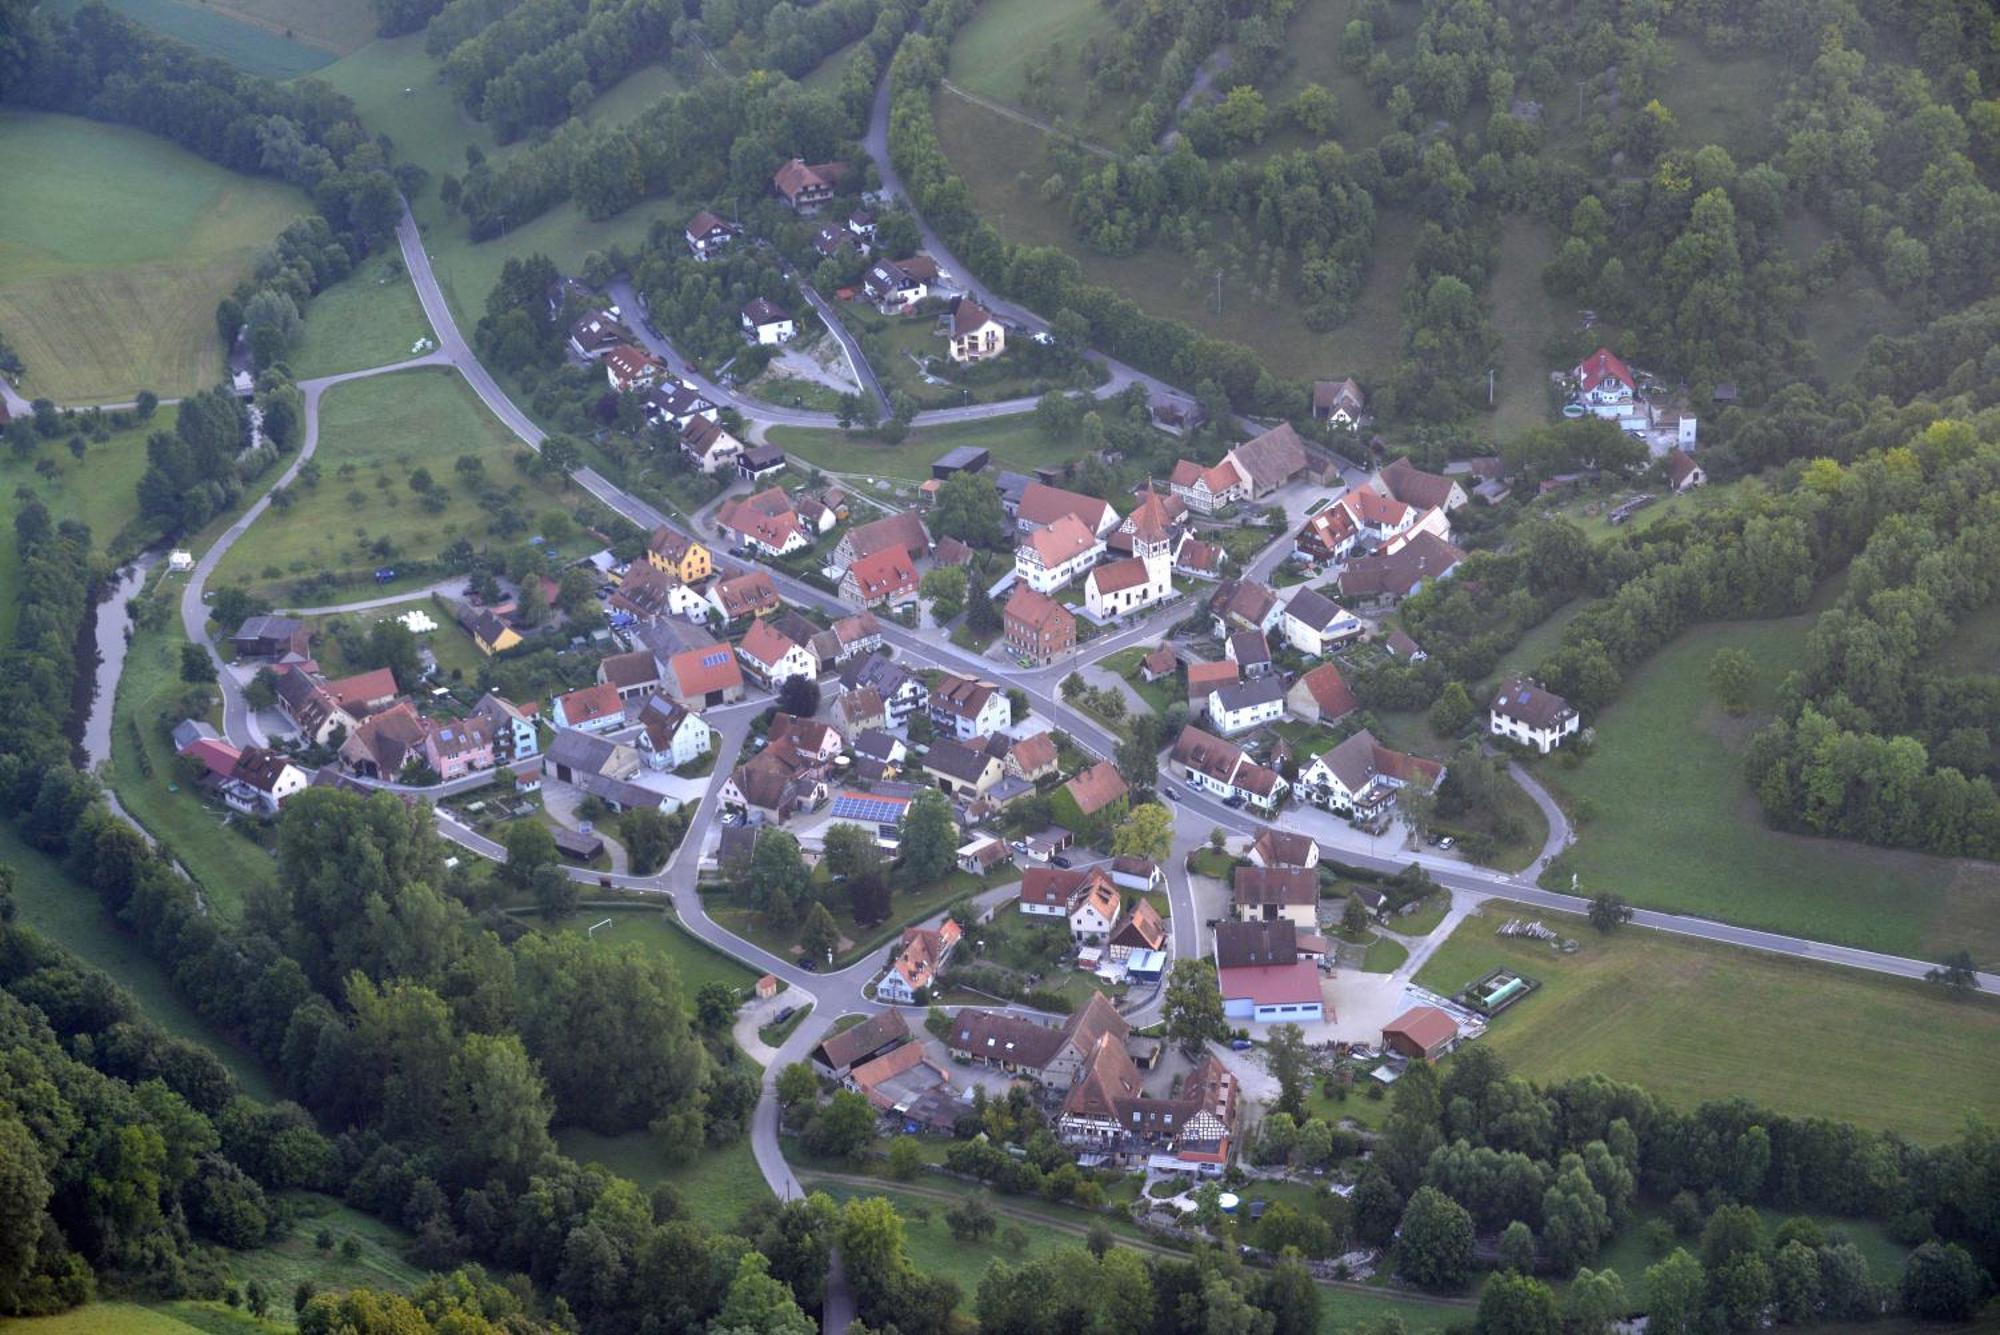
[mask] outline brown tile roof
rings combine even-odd
[[[1566,700],[1527,678],[1515,677],[1506,681],[1496,693],[1491,706],[1493,711],[1537,729],[1554,728],[1576,712]]]
[[[1147,900],[1135,897],[1126,915],[1109,937],[1108,945],[1148,949],[1160,949],[1165,939],[1165,927],[1157,912]]]
[[[714,591],[724,610],[725,619],[732,621],[742,617],[774,609],[781,605],[781,598],[769,573],[759,570],[748,572],[716,582]]]
[[[1118,592],[1146,584],[1151,576],[1144,561],[1136,557],[1096,566],[1089,574],[1089,578],[1101,595]]]
[[[795,642],[764,620],[760,619],[753,622],[738,645],[739,651],[752,661],[768,668],[776,664],[792,650],[799,647]]]
[[[694,539],[665,525],[654,530],[649,537],[648,550],[677,565],[689,551],[701,545]]]
[[[975,720],[989,698],[1000,689],[994,683],[965,677],[955,673],[946,673],[931,694],[931,705],[954,715]]]
[[[571,727],[622,712],[623,707],[616,685],[606,681],[559,696],[558,702],[564,719]]]
[[[1205,466],[1187,459],[1178,460],[1169,478],[1170,485],[1193,489],[1205,481],[1208,489],[1212,494],[1220,495],[1241,485],[1243,480],[1234,463],[1226,457],[1215,465]]]
[[[1395,498],[1416,509],[1422,511],[1445,506],[1456,484],[1451,478],[1419,469],[1405,456],[1382,467],[1377,475]]]
[[[1699,467],[1694,458],[1681,449],[1676,448],[1667,455],[1667,474],[1670,482],[1677,487],[1684,483]]]
[[[1291,866],[1268,867],[1240,866],[1234,870],[1232,886],[1237,904],[1275,904],[1289,906],[1316,905],[1319,897],[1319,877],[1316,869]]]
[[[658,661],[650,651],[640,650],[627,653],[610,655],[599,662],[599,672],[607,683],[618,689],[629,689],[657,682],[660,674]]]
[[[1457,1036],[1459,1026],[1448,1013],[1437,1007],[1419,1005],[1411,1008],[1383,1026],[1384,1035],[1399,1034],[1408,1038],[1419,1047],[1426,1051]]]
[[[1064,619],[1074,622],[1074,615],[1058,602],[1018,581],[1004,608],[1004,616],[1039,630],[1051,623],[1060,624]]]
[[[1095,533],[1104,526],[1113,511],[1107,502],[1097,498],[1034,481],[1026,487],[1016,510],[1017,518],[1025,523],[1044,526],[1052,524],[1060,517],[1068,515]]]
[[[711,692],[742,689],[743,681],[740,665],[728,645],[719,644],[689,650],[674,656],[668,663],[668,674],[674,681],[678,692],[684,699],[697,700]]]
[[[952,315],[952,333],[957,336],[964,336],[975,332],[994,319],[991,313],[971,298],[967,297],[959,301]]]
[[[1215,931],[1215,960],[1218,968],[1236,968],[1269,965],[1290,965],[1299,958],[1295,923],[1286,918],[1267,922],[1218,922]]]
[[[862,1059],[891,1043],[911,1038],[911,1031],[900,1011],[888,1010],[870,1017],[860,1024],[824,1039],[818,1049],[823,1059],[834,1068],[851,1067],[855,1061]]]
[[[1368,556],[1351,561],[1342,571],[1338,581],[1341,592],[1349,597],[1364,597],[1386,593],[1400,595],[1415,587],[1424,580],[1441,576],[1464,560],[1464,552],[1429,531],[1417,534],[1409,543],[1393,554]]]
[[[1081,893],[1085,882],[1103,878],[1103,874],[1097,867],[1083,870],[1036,866],[1030,866],[1024,869],[1020,897],[1022,903],[1046,907],[1061,907],[1066,911],[1071,900]]]
[[[854,580],[860,598],[871,601],[884,598],[894,598],[916,590],[919,582],[916,570],[906,551],[899,546],[889,546],[857,559],[849,568],[846,578]]]
[[[328,696],[343,709],[354,712],[372,701],[398,696],[398,688],[392,671],[387,668],[380,668],[344,678],[325,682],[323,688]]]
[[[1088,817],[1129,793],[1129,788],[1113,761],[1101,761],[1071,778],[1065,786],[1084,816]]]
[[[1116,1121],[1121,1101],[1139,1096],[1142,1085],[1140,1076],[1122,1040],[1105,1033],[1089,1050],[1088,1062],[1084,1073],[1070,1089],[1063,1102],[1062,1111],[1064,1116]]]
[[[846,536],[844,543],[857,560],[894,546],[903,548],[912,560],[924,558],[930,550],[930,539],[919,515],[911,510],[884,517],[852,529]]]
[[[1009,749],[1008,760],[1024,773],[1034,774],[1056,764],[1058,755],[1053,738],[1046,732],[1015,740]]]
[[[1310,670],[1300,678],[1298,685],[1304,688],[1319,708],[1322,721],[1330,721],[1344,716],[1358,707],[1358,701],[1345,681],[1336,664],[1329,662]]]
[[[1240,676],[1240,668],[1235,660],[1223,660],[1215,663],[1189,663],[1187,670],[1187,683],[1190,697],[1204,697],[1217,687],[1237,681]]]
[[[1072,516],[1064,515],[1057,517],[1052,523],[1027,535],[1023,541],[1035,554],[1041,565],[1046,568],[1055,568],[1091,549],[1097,542],[1095,532]]]
[[[1056,1057],[1068,1040],[1065,1030],[1017,1016],[968,1007],[958,1012],[949,1034],[948,1045],[953,1051],[1039,1071]]]
[[[1308,867],[1316,843],[1310,836],[1266,826],[1261,828],[1252,845],[1266,866]]]
[[[1254,488],[1261,492],[1279,486],[1306,469],[1309,460],[1303,442],[1289,422],[1284,422],[1235,448],[1231,454],[1241,469],[1248,474]]]
[[[1364,401],[1362,393],[1357,383],[1351,378],[1336,381],[1328,380],[1313,382],[1313,402],[1315,410],[1329,412],[1337,407],[1346,406],[1350,412],[1360,412]]]

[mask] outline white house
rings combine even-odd
[[[1297,789],[1300,797],[1329,809],[1365,821],[1379,815],[1399,790],[1411,784],[1433,792],[1443,779],[1444,767],[1437,762],[1396,751],[1380,744],[1368,730],[1364,729],[1318,756],[1300,771]]]
[[[1071,905],[1067,917],[1073,940],[1083,943],[1102,943],[1109,935],[1119,916],[1122,906],[1120,892],[1106,879],[1093,878]]]
[[[751,677],[774,691],[789,677],[802,676],[810,680],[818,676],[818,660],[805,648],[771,626],[768,620],[760,617],[753,620],[736,650],[739,659]]]
[[[1226,737],[1282,720],[1285,707],[1286,686],[1276,674],[1216,687],[1207,698],[1208,717],[1217,730]]]
[[[1580,714],[1565,698],[1548,691],[1530,679],[1515,677],[1504,683],[1493,699],[1489,715],[1491,733],[1533,748],[1546,755],[1580,729]]]
[[[1047,594],[1068,584],[1096,564],[1106,548],[1104,542],[1080,521],[1069,515],[1061,515],[1052,523],[1025,536],[1016,550],[1016,572],[1021,581],[1037,592]]]
[[[1286,605],[1280,628],[1285,639],[1292,647],[1308,657],[1323,657],[1340,643],[1359,637],[1365,629],[1359,619],[1328,597],[1310,588],[1303,588],[1296,592]]]
[[[1011,705],[1004,691],[994,683],[946,672],[929,698],[929,715],[934,726],[945,735],[961,741],[990,736],[1003,731],[1011,725]]]
[[[1578,399],[1592,414],[1601,417],[1620,418],[1631,412],[1636,394],[1635,378],[1627,365],[1607,348],[1601,347],[1571,370],[1571,374],[1578,387]]]
[[[778,345],[792,340],[797,332],[793,319],[784,309],[761,297],[751,301],[741,310],[741,324],[747,338],[758,345]]]
[[[970,297],[960,299],[951,317],[948,353],[953,362],[970,363],[998,356],[1005,351],[1005,329],[989,312]]]
[[[225,804],[245,815],[274,815],[286,799],[310,786],[310,775],[282,754],[262,747],[251,746],[243,749],[229,778],[221,787]]]
[[[1214,466],[1205,466],[1186,459],[1178,460],[1169,478],[1170,491],[1191,509],[1203,514],[1212,514],[1249,494],[1250,483],[1232,457],[1226,457]]]
[[[1666,457],[1666,471],[1669,483],[1676,492],[1685,492],[1704,485],[1706,481],[1705,471],[1693,457],[1680,448],[1675,448]]]
[[[714,745],[714,730],[700,715],[692,712],[664,694],[655,694],[647,698],[638,718],[641,729],[635,745],[647,765],[654,770],[677,770],[709,753]]]

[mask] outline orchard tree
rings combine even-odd
[[[1213,961],[1202,958],[1176,960],[1168,976],[1163,1011],[1168,1033],[1191,1056],[1198,1052],[1205,1041],[1225,1039],[1229,1032]]]
[[[1162,804],[1146,803],[1132,809],[1114,832],[1111,850],[1114,857],[1136,857],[1149,859],[1157,863],[1164,862],[1171,853],[1174,824],[1171,812]]]
[[[1708,667],[1708,680],[1711,692],[1728,713],[1739,715],[1747,712],[1755,680],[1754,667],[1747,653],[1741,649],[1724,648],[1718,650],[1711,656]]]
[[[808,912],[800,931],[799,940],[803,954],[817,963],[830,963],[833,953],[838,947],[840,935],[837,925],[829,911],[823,904],[815,903]]]
[[[1455,1290],[1462,1287],[1472,1272],[1474,1233],[1472,1217],[1461,1205],[1433,1187],[1425,1186],[1413,1193],[1402,1215],[1398,1269],[1406,1277],[1423,1288],[1438,1290]]]
[[[1561,1335],[1563,1326],[1554,1292],[1548,1285],[1517,1271],[1506,1271],[1487,1280],[1482,1288],[1474,1324],[1475,1335]]]
[[[1630,921],[1634,915],[1634,910],[1617,894],[1610,892],[1601,892],[1592,899],[1589,911],[1589,922],[1600,932],[1609,932]]]
[[[900,850],[900,864],[912,888],[931,885],[951,871],[955,864],[958,832],[950,801],[941,791],[926,788],[916,796],[905,813]]]

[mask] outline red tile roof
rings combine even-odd
[[[728,645],[720,644],[691,649],[676,655],[669,661],[668,671],[683,698],[695,700],[711,692],[742,689],[743,681],[740,665]]]
[[[1299,960],[1290,964],[1249,966],[1218,970],[1220,991],[1227,998],[1247,997],[1256,1005],[1311,1004],[1323,1001],[1317,968],[1309,961]]]
[[[623,707],[615,683],[605,682],[565,694],[558,701],[564,719],[571,727],[622,712]]]

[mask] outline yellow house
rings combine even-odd
[[[482,609],[475,613],[461,617],[461,623],[482,652],[489,656],[504,652],[522,643],[522,636],[491,610]]]
[[[652,533],[648,543],[647,560],[655,568],[674,575],[687,585],[709,578],[713,571],[713,560],[708,548],[695,539],[663,526]]]

